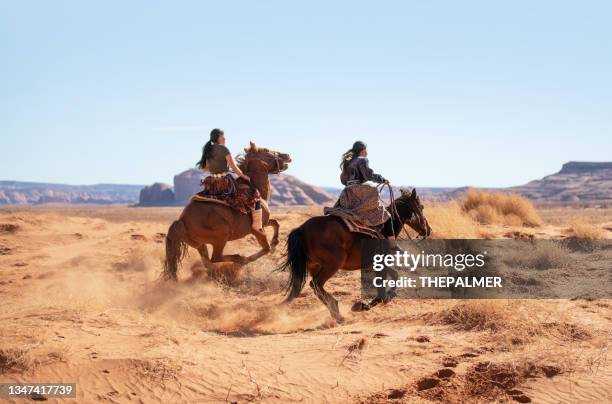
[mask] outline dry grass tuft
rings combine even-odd
[[[498,399],[500,393],[504,393],[516,401],[521,402],[531,402],[531,400],[521,391],[516,388],[522,384],[525,380],[540,377],[553,377],[563,372],[560,366],[555,365],[535,363],[528,360],[519,360],[513,363],[503,362],[498,363],[492,362],[481,362],[474,365],[467,370],[465,377],[465,390],[472,396],[478,396],[493,399]]]
[[[132,359],[130,362],[130,367],[136,371],[141,377],[157,382],[163,382],[167,380],[176,380],[178,371],[176,367],[158,360],[148,360]]]
[[[488,332],[483,337],[483,341],[488,341],[494,343],[497,349],[503,351],[509,351],[520,345],[528,344],[543,338],[558,344],[562,343],[588,340],[593,338],[593,334],[582,326],[566,321],[543,321],[538,310],[534,311],[532,305],[523,305],[515,301],[489,300],[473,300],[471,301],[463,301],[447,309],[432,313],[429,322],[433,324],[440,324],[449,325],[456,330],[463,331]]]
[[[340,363],[342,366],[346,361],[356,363],[360,361],[362,356],[363,351],[367,345],[367,338],[360,338],[347,346],[347,352]]]
[[[516,312],[511,306],[506,303],[499,301],[477,300],[479,301],[468,301],[462,302],[450,308],[437,313],[435,321],[447,325],[452,325],[454,329],[465,331],[488,331],[495,333],[502,331],[517,317]]]
[[[0,223],[0,233],[15,233],[19,228],[19,226],[14,224],[10,224]]]
[[[432,238],[441,239],[458,239],[462,238],[469,239],[481,238],[482,234],[478,224],[474,221],[472,217],[465,213],[455,201],[449,203],[432,205],[427,207],[425,213],[428,221],[432,229]]]
[[[505,391],[510,390],[517,386],[523,379],[520,369],[509,363],[480,362],[469,369],[465,376],[466,382],[466,389],[474,396],[483,396],[494,397],[498,395],[500,390]]]
[[[590,331],[578,325],[566,322],[560,322],[555,321],[551,322],[543,323],[542,327],[544,332],[542,333],[550,333],[552,338],[556,338],[567,341],[579,341],[591,339],[593,335]]]
[[[31,367],[31,360],[27,352],[22,349],[10,348],[8,349],[0,349],[0,374],[13,370],[14,371],[24,371]]]
[[[604,231],[599,227],[591,221],[584,218],[576,218],[570,222],[570,226],[567,231],[570,237],[581,239],[592,240],[600,240],[604,238]]]
[[[461,202],[461,206],[462,210],[468,213],[472,218],[478,222],[486,224],[498,224],[514,226],[525,226],[536,227],[541,225],[542,221],[533,204],[526,198],[517,194],[510,194],[499,192],[490,192],[473,189],[469,189],[465,194]]]

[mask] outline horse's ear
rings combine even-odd
[[[256,151],[257,149],[256,144],[254,142],[250,141],[250,150],[252,151]]]
[[[417,195],[416,188],[413,188],[412,192],[411,193],[411,197],[415,198]]]

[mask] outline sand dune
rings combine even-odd
[[[199,264],[194,250],[181,271],[179,283],[158,283],[165,230],[181,211],[177,208],[133,209],[121,207],[43,207],[0,210],[0,340],[0,382],[77,382],[77,402],[364,402],[488,402],[492,401],[547,402],[603,402],[612,395],[612,372],[607,355],[612,320],[610,300],[540,301],[481,301],[471,307],[460,301],[398,300],[368,312],[352,313],[349,306],[359,299],[359,273],[343,273],[330,281],[328,290],[338,299],[347,322],[338,326],[308,289],[289,307],[280,305],[286,274],[272,272],[280,259],[280,251],[243,268],[230,285],[204,276],[192,278],[189,268]],[[512,238],[528,233],[539,239],[567,237],[570,222],[555,212],[541,212],[546,223],[537,229],[489,224],[478,228],[490,236]],[[476,313],[485,305],[487,321],[497,322],[497,329],[466,329],[440,319],[448,310],[465,310],[468,315]],[[321,208],[312,207],[277,211],[282,237]],[[249,238],[228,245],[227,253],[258,250],[256,240]],[[596,223],[604,237],[612,238],[612,217],[608,213]]]

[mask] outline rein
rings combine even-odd
[[[391,214],[391,228],[393,236],[397,239],[403,229],[403,231],[407,239],[412,241],[416,243],[425,239],[425,238],[418,241],[414,241],[414,240],[407,231],[401,217],[398,212],[396,207],[395,200],[392,187],[389,183],[383,183],[380,185],[380,189],[377,189],[380,195],[387,185],[389,192],[389,203]],[[394,215],[399,220],[400,224],[400,229],[396,235],[393,223]]]

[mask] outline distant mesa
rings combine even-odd
[[[270,204],[272,206],[299,205],[317,205],[333,203],[335,201],[335,197],[321,188],[307,184],[293,176],[281,174],[282,175],[270,175],[271,189],[272,194]],[[207,174],[197,169],[188,169],[174,177],[174,204],[179,205],[184,205],[188,203],[192,195],[202,190],[201,181]],[[141,205],[147,205],[148,201],[143,202],[141,198]]]
[[[162,206],[173,205],[175,201],[175,195],[172,189],[171,185],[163,183],[156,183],[145,187],[140,191],[139,200],[139,205],[144,206]]]
[[[175,176],[173,186],[162,183],[156,183],[149,186],[102,184],[85,186],[11,181],[0,181],[0,205],[29,205],[56,203],[63,204],[126,204],[142,206],[181,206],[186,204],[193,194],[201,190],[200,180],[207,174],[197,169],[189,169]],[[496,189],[500,191],[519,193],[535,201],[572,202],[612,201],[612,162],[578,162],[572,161],[563,165],[559,172],[521,186]],[[271,206],[307,205],[330,205],[334,203],[342,189],[330,187],[324,188],[310,185],[292,176],[282,174],[270,176],[272,191]],[[430,188],[424,187],[417,190],[424,199],[445,200],[460,197],[466,188]],[[388,196],[384,193],[383,200],[388,201]]]
[[[600,170],[612,170],[612,162],[577,162],[574,161],[563,164],[561,171],[557,174],[572,174],[595,173],[599,173]]]
[[[583,201],[595,201],[612,200],[612,162],[572,162],[565,163],[559,172],[545,177],[539,180],[532,181],[523,186],[511,187],[506,190],[519,193],[533,200],[540,201],[572,202]]]
[[[141,185],[124,185],[108,184],[86,185],[73,185],[27,182],[11,181],[0,181],[0,205],[32,205],[56,203],[63,204],[132,204],[137,202],[139,193],[143,186]]]
[[[174,176],[174,191],[177,204],[186,205],[189,201],[193,194],[200,192],[202,190],[201,181],[205,176],[201,170],[195,169],[189,169]]]
[[[271,206],[296,205],[321,205],[334,204],[336,200],[335,195],[331,194],[323,189],[306,183],[293,176],[285,175],[272,176],[270,179],[272,189]]]

